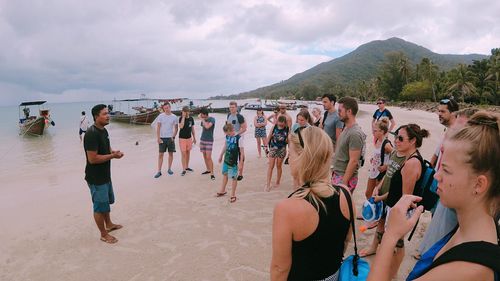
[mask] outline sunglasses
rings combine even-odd
[[[403,136],[399,135],[397,135],[396,137],[395,135],[395,139],[399,141],[399,142],[403,142],[405,140]]]
[[[450,103],[450,99],[442,99],[440,102],[440,104],[446,105],[446,104]]]
[[[376,104],[378,105],[383,104],[385,103],[381,102],[377,102]]]

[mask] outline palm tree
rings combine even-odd
[[[451,94],[457,94],[462,102],[464,102],[466,97],[470,97],[476,93],[476,88],[472,82],[473,78],[472,72],[463,64],[459,64],[458,68],[452,69],[448,74],[448,82],[449,80],[448,92]]]
[[[488,68],[486,80],[487,82],[488,88],[491,89],[495,102],[495,104],[499,104],[500,102],[499,92],[500,76],[500,48],[496,48],[491,50],[491,56],[488,63]]]
[[[408,78],[410,75],[411,70],[409,61],[407,57],[402,53],[401,52],[399,59],[399,71],[405,82],[406,85],[408,82]]]
[[[435,85],[435,81],[437,77],[438,70],[439,70],[437,65],[433,64],[431,60],[428,58],[423,58],[419,66],[417,63],[417,67],[418,65],[421,73],[422,79],[423,80],[428,80],[431,85],[433,96],[433,100],[436,101]]]

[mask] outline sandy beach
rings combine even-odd
[[[78,158],[71,161],[54,163],[49,167],[28,172],[22,170],[2,175],[0,215],[0,280],[202,280],[206,281],[235,280],[269,280],[269,266],[271,255],[272,215],[274,204],[292,192],[292,181],[288,166],[284,166],[282,186],[269,192],[264,191],[265,176],[267,168],[266,158],[258,159],[252,124],[246,137],[245,147],[247,156],[243,181],[239,182],[237,191],[238,201],[233,204],[228,204],[228,197],[218,198],[213,197],[221,183],[220,166],[216,163],[216,182],[199,174],[205,169],[198,146],[193,147],[191,167],[196,171],[181,178],[180,152],[175,154],[173,177],[165,175],[158,179],[153,178],[156,169],[157,147],[153,134],[142,134],[137,147],[133,136],[116,136],[110,128],[111,146],[125,152],[125,158],[112,161],[112,178],[117,202],[112,207],[113,222],[122,224],[124,228],[113,233],[120,241],[113,246],[99,241],[99,234],[92,218],[92,205],[87,185],[83,179],[85,156],[77,138],[72,146]],[[431,138],[425,139],[421,152],[429,160],[443,132],[443,126],[439,124],[436,114],[422,111],[389,107],[398,125],[414,122],[431,131]],[[426,214],[419,224],[418,230],[411,242],[406,243],[406,257],[400,269],[398,280],[403,280],[416,261],[412,258],[430,216]],[[372,150],[370,124],[375,105],[361,105],[358,122],[367,134],[367,158]],[[358,207],[363,203],[367,177],[367,164],[360,170],[360,182],[354,194],[355,202]],[[222,124],[223,115],[218,115],[213,160],[217,161],[223,141]],[[358,248],[362,249],[371,241],[374,230],[359,233],[361,221],[357,221]],[[256,113],[252,111],[243,111],[244,116],[251,122]],[[349,244],[348,255],[353,251]],[[196,127],[199,138],[201,129]]]

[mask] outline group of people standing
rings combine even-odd
[[[469,109],[459,111],[457,103],[452,99],[442,99],[438,106],[439,121],[448,129],[430,164],[436,169],[437,190],[440,200],[432,209],[434,215],[420,246],[420,254],[414,256],[419,260],[406,280],[494,280],[500,272],[500,254],[498,224],[500,212],[500,169],[497,163],[500,159],[500,116],[494,113]],[[338,114],[342,130],[338,135],[329,130],[308,126],[289,135],[290,167],[298,188],[287,198],[276,204],[273,219],[272,259],[270,268],[271,280],[337,280],[347,243],[351,238],[351,233],[357,231],[349,225],[356,217],[356,212],[348,207],[353,204],[351,196],[357,187],[357,171],[364,163],[364,151],[365,135],[356,122],[357,104],[353,98],[343,98],[338,101]],[[396,125],[393,115],[385,108],[385,100],[379,99],[377,103],[379,107],[373,115],[372,130],[374,146],[368,166],[369,177],[365,197],[384,204],[382,217],[370,227],[377,227],[372,244],[366,249],[361,250],[360,256],[376,255],[367,280],[390,280],[395,277],[405,255],[403,238],[415,227],[424,208],[419,204],[427,199],[412,194],[421,186],[424,173],[427,165],[419,150],[429,132],[414,123],[405,124],[393,131]],[[334,111],[329,109],[328,98],[323,97],[325,118]],[[394,134],[394,142],[389,141],[388,133]],[[329,165],[333,157],[333,168]]]
[[[337,100],[334,96],[324,95],[322,101],[325,113],[313,108],[313,118],[306,109],[299,111],[295,124],[284,106],[267,118],[260,109],[254,119],[255,134],[259,155],[266,150],[269,158],[265,190],[270,190],[273,168],[277,168],[276,187],[280,184],[283,163],[288,159],[295,189],[289,197],[276,204],[273,217],[272,259],[270,268],[271,280],[336,280],[351,233],[357,231],[350,226],[356,217],[352,196],[358,185],[358,170],[367,162],[369,178],[365,196],[384,203],[383,217],[372,227],[377,227],[372,244],[360,252],[361,256],[376,255],[367,280],[390,280],[396,275],[405,253],[403,238],[415,225],[423,209],[418,203],[425,199],[412,194],[424,173],[424,159],[419,150],[429,132],[415,123],[404,124],[393,132],[396,124],[383,99],[377,101],[379,107],[373,116],[372,131],[374,147],[369,160],[365,161],[366,135],[356,121],[358,102],[349,96]],[[492,280],[497,273],[500,250],[498,243],[497,220],[500,213],[500,117],[495,113],[473,110],[458,110],[458,104],[452,99],[442,99],[438,107],[439,122],[448,128],[430,163],[436,168],[437,192],[441,200],[433,209],[434,215],[421,245],[417,263],[407,280],[448,280]],[[110,159],[121,159],[125,154],[111,148],[105,127],[109,122],[109,114],[105,105],[98,105],[91,109],[95,124],[88,128],[83,142],[87,160],[86,179],[92,197],[95,221],[101,233],[101,240],[108,243],[116,243],[118,239],[108,233],[123,226],[112,223],[109,212],[114,197],[110,174]],[[230,112],[224,125],[225,143],[218,160],[222,165],[223,181],[217,197],[226,196],[226,184],[231,180],[230,203],[236,202],[237,181],[242,179],[245,154],[243,146],[248,123],[237,110],[237,102],[230,102]],[[164,104],[162,113],[155,124],[159,148],[158,173],[154,176],[160,178],[164,152],[169,152],[168,173],[172,174],[171,168],[177,130],[181,130],[179,146],[185,152],[195,143],[194,120],[186,109],[179,118],[171,113],[169,104]],[[202,131],[199,145],[206,164],[205,174],[215,179],[212,159],[213,135],[216,121],[203,109],[200,115]],[[193,170],[189,168],[189,153],[182,153],[183,175]],[[268,123],[273,125],[268,135],[265,129]],[[394,134],[393,143],[389,139],[388,134]]]

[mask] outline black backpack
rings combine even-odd
[[[415,185],[413,195],[422,197],[422,200],[417,205],[423,205],[425,210],[432,210],[435,206],[439,199],[439,197],[436,192],[437,188],[437,180],[434,178],[435,170],[432,166],[429,161],[423,159],[419,152],[417,151],[417,158],[421,164],[421,174],[419,179]]]

